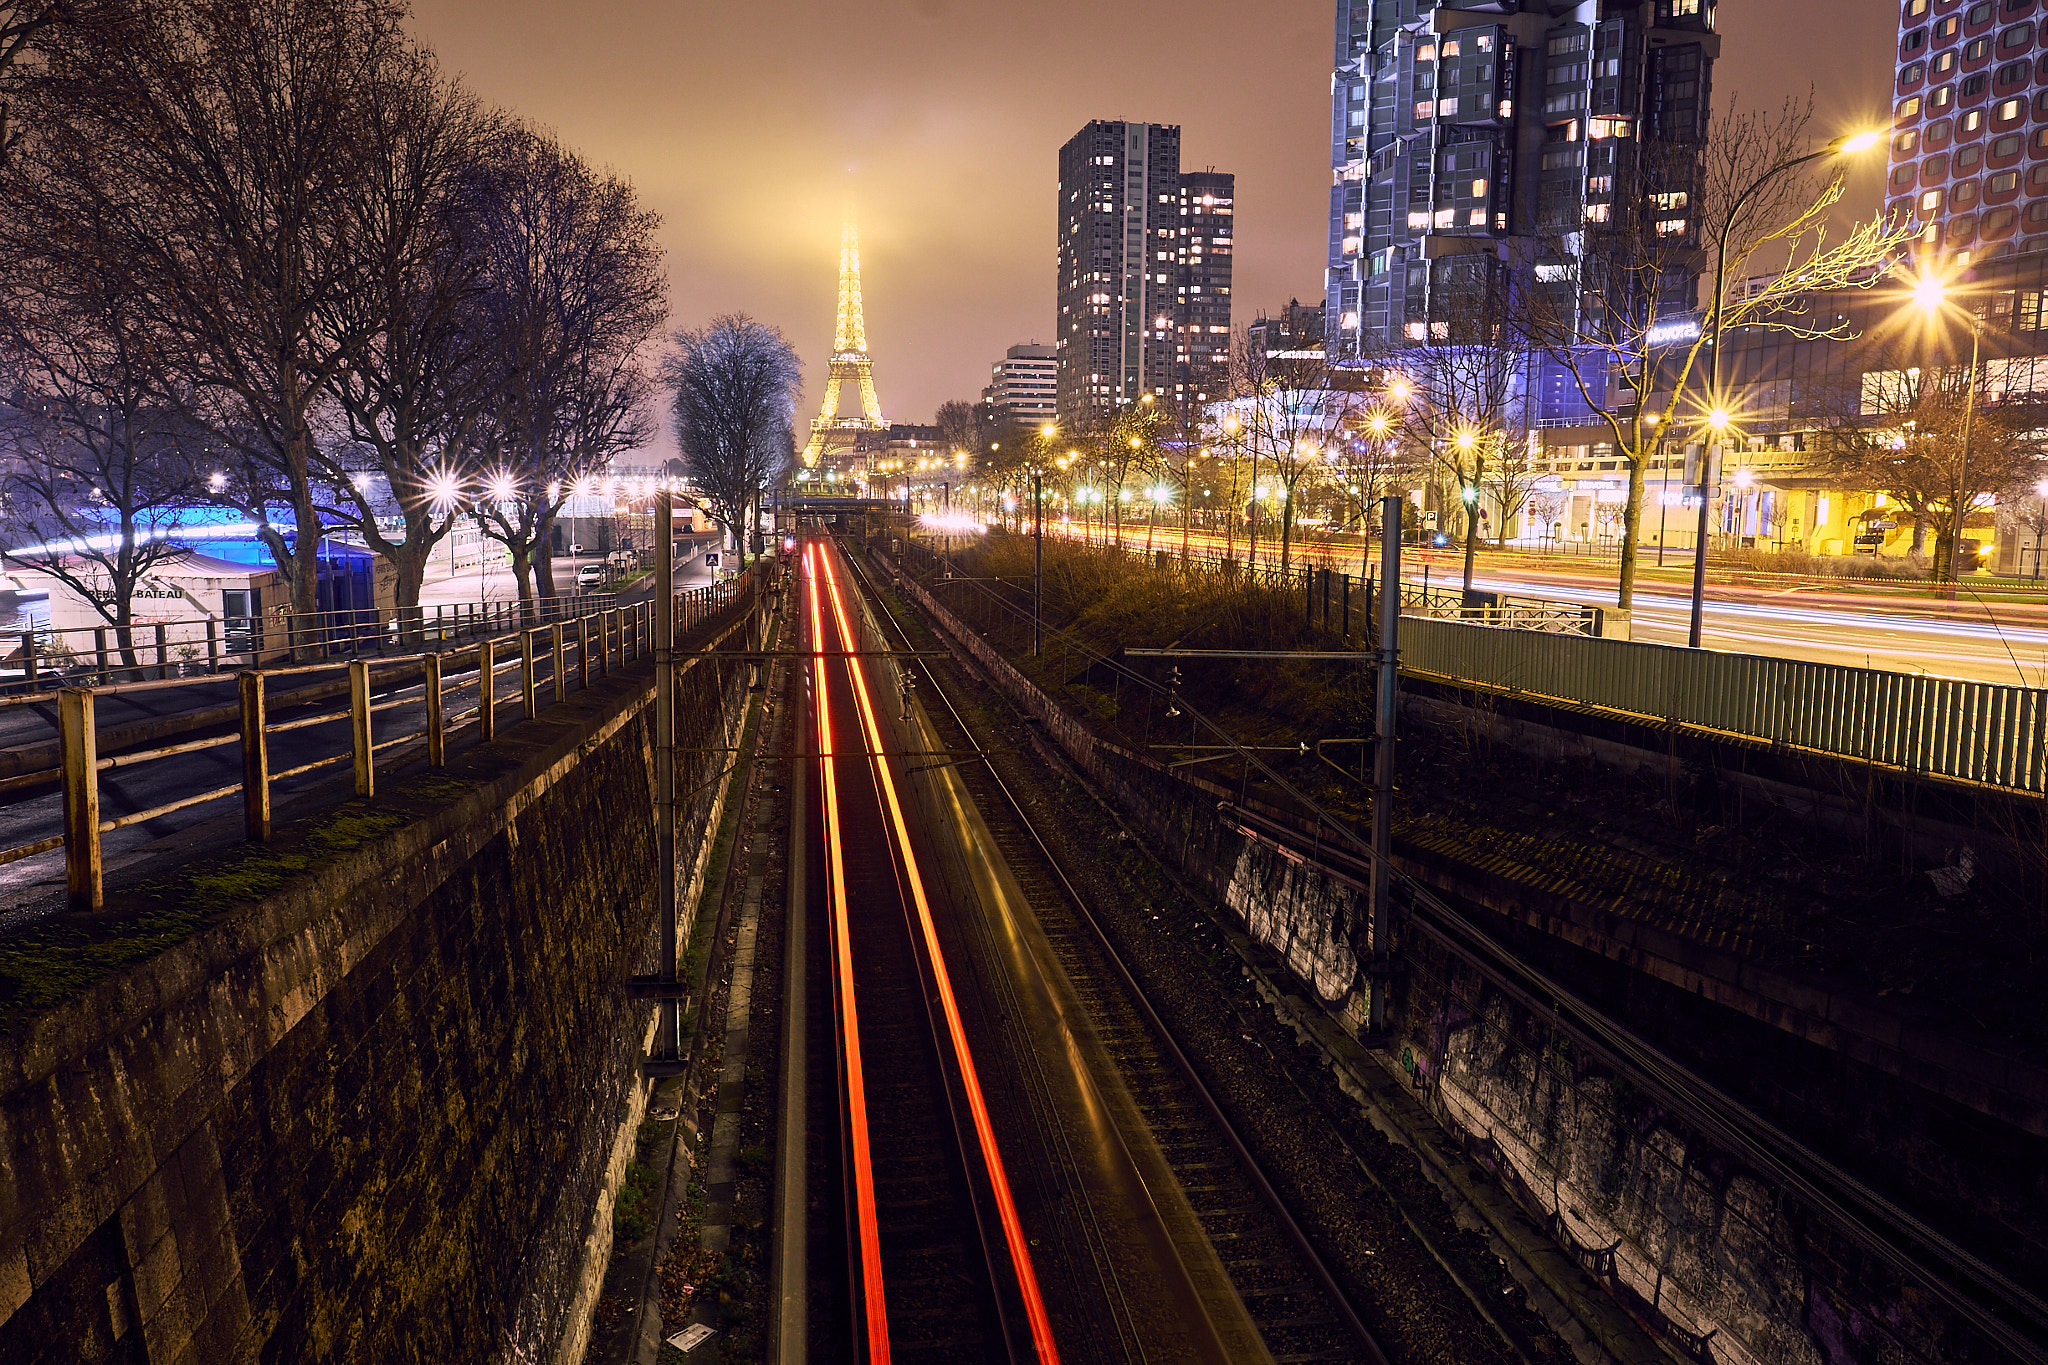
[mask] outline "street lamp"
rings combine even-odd
[[[1715,407],[1710,423],[1720,430],[1727,424],[1722,383],[1722,358],[1726,295],[1725,262],[1729,234],[1744,205],[1770,181],[1796,168],[1818,160],[1863,152],[1879,144],[1885,135],[1877,130],[1867,130],[1833,140],[1819,151],[1779,163],[1764,172],[1735,198],[1722,222],[1717,238],[1710,387]],[[1701,648],[1706,555],[1709,509],[1704,473],[1710,462],[1703,459],[1688,640],[1689,648]]]

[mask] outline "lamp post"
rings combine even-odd
[[[1743,206],[1770,181],[1796,168],[1821,159],[1864,151],[1882,141],[1882,133],[1866,131],[1833,140],[1821,150],[1783,162],[1765,171],[1736,197],[1723,219],[1717,238],[1710,387],[1715,408],[1726,426],[1722,378],[1723,328],[1726,298],[1725,266],[1729,233]],[[1695,550],[1695,563],[1688,638],[1690,648],[1701,648],[1709,503],[1704,475],[1711,461],[1703,459]]]

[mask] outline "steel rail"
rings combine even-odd
[[[1262,1199],[1269,1205],[1320,1287],[1329,1295],[1346,1326],[1378,1365],[1389,1365],[1385,1354],[1231,1122],[1145,994],[1137,980],[1025,810],[987,755],[981,755],[987,772],[1003,800],[1039,852],[1137,1008],[1222,1134]],[[943,687],[934,687],[963,734],[973,735],[960,711]],[[879,615],[907,644],[911,643],[901,624],[885,612]]]
[[[1059,1356],[1030,1248],[1016,1205],[938,935],[929,897],[912,843],[906,814],[887,761],[872,759],[873,771],[877,776],[916,913],[927,962],[973,1128],[1028,1321],[1034,1349],[1042,1365],[1058,1365]],[[847,668],[864,737],[871,749],[883,749],[883,730],[863,671],[851,660]],[[818,554],[842,641],[854,642],[859,636],[851,625],[830,556]]]

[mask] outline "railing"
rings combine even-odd
[[[496,679],[517,668],[521,718],[533,718],[540,710],[540,664],[551,662],[553,703],[568,699],[571,648],[578,690],[590,687],[591,677],[637,662],[652,650],[654,600],[537,624],[521,624],[506,637],[482,627],[472,645],[447,653],[420,653],[239,672],[239,723],[232,732],[101,758],[96,710],[99,698],[163,693],[218,684],[221,678],[173,678],[8,697],[0,708],[56,700],[61,767],[8,778],[1,790],[62,777],[62,832],[0,851],[0,866],[63,847],[69,900],[76,909],[98,909],[103,903],[101,836],[200,805],[242,797],[245,835],[251,842],[270,839],[273,784],[345,762],[352,763],[355,795],[373,797],[381,752],[423,742],[429,767],[444,766],[450,736],[475,722],[478,742],[490,742],[500,727]],[[242,780],[106,820],[100,816],[100,774],[226,746],[241,746]],[[343,671],[347,674],[347,705],[279,721],[269,719],[272,681]],[[347,721],[348,742],[341,750],[274,772],[269,764],[273,736]],[[679,638],[753,592],[750,577],[671,595]],[[425,707],[422,728],[380,737],[376,716],[397,707]],[[475,706],[450,715],[447,700],[466,685],[476,689]],[[327,699],[316,692],[280,699],[293,707]],[[499,648],[508,642],[517,653],[500,657]]]
[[[2048,690],[1627,641],[1480,629],[1463,622],[1420,620],[1403,624],[1402,669],[1509,695],[1587,707],[1631,718],[1864,762],[1911,773],[2024,792],[2048,792]]]
[[[34,690],[52,680],[87,678],[102,686],[112,681],[170,680],[288,658],[303,649],[328,658],[405,651],[507,631],[519,623],[545,624],[610,609],[611,595],[578,593],[534,600],[439,604],[399,612],[350,609],[138,623],[128,628],[129,643],[122,645],[119,628],[108,626],[54,628],[38,626],[0,632],[0,687]]]
[[[1491,592],[1466,593],[1458,589],[1403,582],[1401,608],[1403,615],[1463,621],[1511,629],[1564,634],[1595,636],[1602,634],[1603,614],[1600,608],[1569,602]]]

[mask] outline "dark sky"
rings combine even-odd
[[[1090,117],[1180,123],[1184,165],[1237,173],[1236,319],[1322,295],[1331,0],[1043,0],[1006,4],[977,0],[770,0],[756,4],[693,0],[415,0],[414,30],[485,98],[554,129],[589,159],[626,175],[663,219],[674,323],[693,326],[722,311],[745,311],[784,328],[806,363],[812,409],[831,337],[841,205],[858,201],[869,339],[883,411],[893,420],[925,422],[943,399],[978,395],[991,363],[1013,342],[1053,339],[1056,149]],[[1819,130],[1861,126],[1885,114],[1897,13],[1888,0],[1722,0],[1715,105],[1769,103],[1816,88]],[[1860,212],[1876,211],[1883,170],[1877,153],[1850,187]]]

